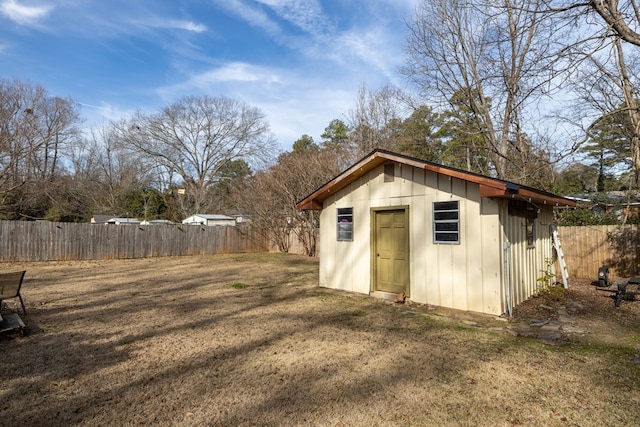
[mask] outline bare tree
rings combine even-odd
[[[126,215],[131,213],[121,206],[122,196],[131,191],[140,191],[153,186],[153,164],[139,152],[133,152],[126,146],[126,142],[118,131],[117,127],[109,126],[103,126],[92,131],[91,139],[88,143],[92,169],[82,172],[92,174],[94,191],[92,195],[94,208],[97,212],[115,215]]]
[[[318,227],[319,213],[314,211],[301,212],[296,207],[296,203],[339,173],[343,156],[331,146],[320,149],[312,143],[303,148],[279,156],[277,163],[268,169],[257,174],[253,178],[246,181],[242,187],[234,191],[236,202],[241,210],[250,213],[253,223],[275,241],[281,251],[288,252],[290,243],[290,236],[295,235],[302,245],[307,255],[314,256],[317,250]]]
[[[360,157],[376,148],[390,148],[393,143],[391,139],[392,123],[399,120],[405,115],[407,108],[403,101],[404,95],[399,89],[388,85],[374,91],[368,90],[365,84],[361,84],[356,101],[356,107],[347,113],[352,131],[352,141],[358,148],[356,155]]]
[[[274,191],[274,186],[277,182],[273,174],[266,170],[257,173],[240,184],[236,184],[232,193],[237,207],[243,212],[248,213],[251,219],[251,224],[264,236],[274,243],[280,252],[289,252],[290,238],[292,228],[283,195]]]
[[[0,172],[3,182],[4,190],[25,183],[28,178],[29,166],[31,162],[30,156],[36,149],[37,140],[36,119],[34,114],[37,110],[36,106],[44,96],[44,88],[40,86],[35,87],[19,82],[0,81]]]
[[[131,148],[148,156],[164,169],[165,174],[177,174],[182,180],[181,184],[185,190],[185,196],[182,200],[190,202],[183,206],[183,215],[207,210],[209,206],[208,197],[208,189],[220,179],[219,172],[227,162],[241,158],[254,165],[260,164],[270,158],[275,149],[274,141],[271,135],[264,114],[257,109],[240,102],[222,97],[214,98],[206,96],[201,97],[187,96],[164,108],[159,113],[151,115],[138,114],[118,129],[125,140],[129,142]]]
[[[640,46],[640,10],[636,0],[592,1],[578,2],[566,0],[550,0],[545,2],[544,14],[555,14],[573,33],[562,42],[566,45],[561,53],[569,62],[574,71],[574,78],[568,81],[571,90],[579,95],[579,100],[568,116],[558,116],[567,123],[572,123],[576,129],[582,129],[584,137],[580,141],[585,141],[593,135],[593,131],[614,120],[625,120],[624,128],[629,132],[630,158],[633,171],[629,187],[637,187],[640,174],[640,116],[637,99],[639,90],[637,46]]]
[[[640,112],[638,102],[638,96],[639,82],[637,77],[639,57],[635,52],[625,49],[620,38],[612,35],[608,40],[604,40],[595,52],[584,52],[586,60],[578,73],[579,78],[573,81],[574,91],[580,95],[581,106],[586,118],[589,111],[596,116],[586,127],[586,135],[591,136],[593,130],[616,121],[618,125],[624,127],[629,146],[631,167],[633,172],[631,186],[637,189],[640,172]]]
[[[12,217],[42,217],[51,204],[57,187],[53,184],[60,175],[66,173],[59,159],[79,137],[78,123],[79,117],[77,105],[69,99],[48,96],[44,87],[21,82],[17,80],[11,81],[0,80],[0,190],[6,210],[13,210]]]
[[[416,11],[414,19],[409,25],[410,32],[406,46],[407,58],[403,72],[417,85],[425,99],[444,105],[454,99],[459,103],[463,97],[475,122],[475,128],[484,142],[495,175],[500,178],[511,177],[513,167],[527,168],[527,161],[522,159],[522,154],[536,152],[530,148],[533,121],[527,121],[526,110],[535,108],[540,97],[551,91],[558,72],[555,66],[553,53],[559,48],[554,44],[559,35],[551,22],[539,14],[540,0],[502,0],[498,2],[483,0],[435,0],[422,2]]]
[[[590,0],[578,2],[570,0],[547,0],[542,2],[545,7],[541,10],[546,13],[561,14],[573,23],[578,31],[584,31],[586,26],[605,28],[608,35],[613,35],[628,43],[640,46],[640,34],[638,30],[640,26],[640,9],[637,0]],[[583,33],[582,38],[591,38],[587,31]]]

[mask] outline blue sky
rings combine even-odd
[[[275,136],[285,151],[303,134],[310,134],[316,141],[332,119],[344,119],[349,109],[353,109],[360,84],[374,90],[386,84],[405,85],[397,70],[404,58],[403,49],[406,33],[405,19],[410,19],[418,0],[35,0],[0,0],[0,78],[20,80],[43,85],[51,95],[71,98],[80,103],[85,126],[100,125],[106,120],[123,118],[137,110],[152,113],[186,95],[226,96],[259,108],[265,113]]]

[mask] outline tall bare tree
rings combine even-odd
[[[319,215],[317,211],[299,211],[295,204],[340,172],[343,160],[342,153],[333,146],[327,146],[320,148],[305,137],[304,144],[294,144],[298,148],[292,152],[280,154],[276,164],[245,181],[241,188],[236,187],[235,195],[237,204],[240,209],[250,214],[253,223],[268,234],[278,246],[281,251],[287,252],[291,243],[290,236],[295,235],[302,245],[307,255],[314,256],[317,250],[318,226]]]
[[[540,0],[502,0],[498,2],[483,0],[425,0],[418,6],[414,19],[409,24],[410,33],[406,45],[407,60],[403,71],[419,88],[424,99],[444,105],[455,98],[457,103],[464,101],[473,118],[478,135],[473,140],[481,138],[486,149],[495,175],[500,178],[509,178],[514,171],[512,167],[527,168],[527,161],[522,159],[522,154],[536,152],[529,146],[532,142],[528,134],[535,123],[527,120],[526,110],[535,108],[539,98],[552,89],[557,74],[553,54],[556,49],[557,31],[550,20],[539,14]]]
[[[578,78],[574,79],[572,88],[580,97],[580,108],[585,118],[595,114],[594,119],[587,124],[586,133],[589,138],[593,137],[595,131],[601,132],[616,125],[622,127],[625,132],[625,139],[629,147],[630,163],[632,171],[630,186],[637,188],[640,175],[640,112],[638,102],[638,92],[640,85],[638,78],[638,60],[640,56],[632,49],[626,49],[621,40],[618,36],[612,35],[603,39],[593,51],[586,50],[582,52],[586,59],[577,74]],[[627,159],[618,159],[619,163]]]
[[[640,11],[638,7],[638,3],[634,0],[624,1],[620,2],[617,0],[591,0],[587,3],[619,37],[630,43],[640,46],[640,34],[638,34],[637,29],[640,24]]]
[[[9,210],[13,211],[8,217],[15,218],[43,217],[55,196],[57,186],[52,184],[60,175],[66,173],[59,159],[79,137],[78,125],[79,121],[78,107],[72,100],[50,96],[41,85],[33,85],[16,80],[10,81],[0,79],[0,191],[5,211]]]
[[[366,85],[362,84],[359,89],[355,108],[348,112],[348,116],[352,133],[352,142],[357,146],[356,155],[360,157],[376,148],[389,148],[393,145],[392,136],[392,125],[405,115],[407,108],[403,101],[404,95],[399,89],[388,85],[374,91],[367,89]]]
[[[165,174],[177,174],[185,191],[183,200],[189,201],[183,207],[183,215],[206,212],[209,208],[208,191],[211,186],[218,182],[221,169],[230,161],[242,159],[253,165],[267,161],[275,152],[275,145],[264,114],[256,108],[225,97],[187,96],[164,108],[159,113],[150,115],[138,114],[128,121],[119,125],[120,134],[129,142],[131,148],[148,156],[163,167]]]
[[[546,13],[561,14],[571,21],[576,31],[582,31],[586,38],[592,38],[588,34],[590,30],[585,31],[584,23],[590,26],[605,27],[609,35],[613,35],[633,45],[640,46],[640,8],[637,0],[587,0],[583,1],[567,0],[546,0],[540,3],[545,5],[541,10]]]
[[[561,54],[571,58],[572,67],[576,72],[570,82],[572,91],[581,97],[571,112],[571,118],[564,117],[566,122],[573,121],[577,128],[583,128],[586,139],[592,136],[594,128],[602,130],[602,124],[611,123],[612,118],[623,119],[625,130],[629,132],[628,142],[630,146],[632,170],[630,187],[637,187],[640,176],[640,113],[637,99],[640,88],[638,78],[639,64],[638,46],[640,46],[640,9],[637,0],[596,0],[580,2],[565,0],[547,0],[545,4],[544,13],[553,14],[563,19],[564,24],[573,29],[572,36],[564,39],[565,48]]]
[[[90,164],[90,169],[76,172],[93,176],[89,184],[93,189],[91,196],[96,213],[104,213],[121,216],[133,215],[120,205],[124,195],[133,191],[140,191],[154,186],[153,167],[152,161],[139,152],[132,152],[116,127],[110,126],[105,126],[92,130],[91,139],[86,143]]]

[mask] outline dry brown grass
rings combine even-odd
[[[503,331],[507,324],[488,317],[477,317],[478,327],[435,315],[427,308],[390,305],[369,297],[317,288],[317,262],[294,256],[262,254],[86,262],[1,264],[2,271],[27,268],[23,293],[30,314],[24,318],[31,331],[23,338],[0,341],[0,425],[58,425],[251,426],[255,425],[386,426],[635,426],[640,424],[640,338],[638,324],[623,325],[626,333],[619,339],[600,340],[601,334],[576,337],[563,345],[549,345],[539,340],[515,337]]]

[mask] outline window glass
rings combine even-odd
[[[433,243],[455,244],[459,243],[459,201],[451,201],[447,202],[433,202]]]
[[[353,241],[353,208],[337,208],[337,241]]]
[[[526,228],[526,232],[527,244],[529,248],[531,248],[535,247],[535,238],[536,230],[535,232],[536,227],[535,218],[527,218]]]

